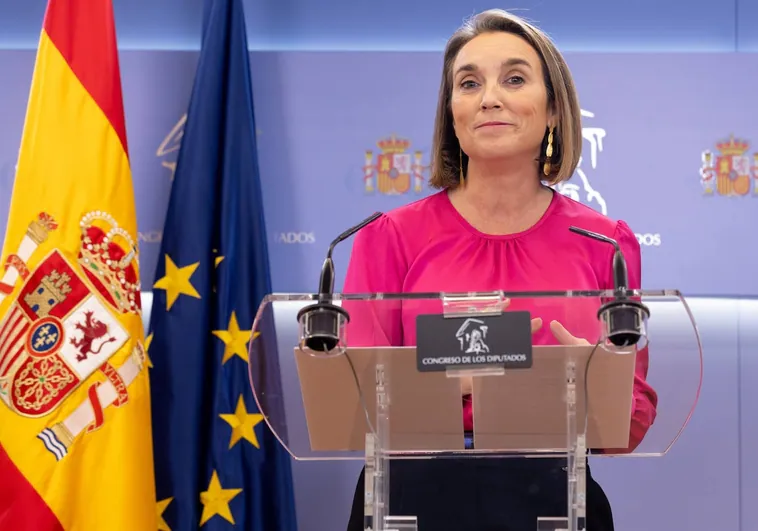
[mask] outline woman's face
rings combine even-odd
[[[505,159],[524,158],[532,161],[539,156],[539,152],[547,127],[554,124],[554,116],[548,107],[547,94],[541,62],[536,51],[521,37],[503,32],[494,32],[477,36],[465,45],[459,52],[453,64],[453,84],[451,105],[455,131],[462,149],[471,159]]]

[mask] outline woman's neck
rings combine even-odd
[[[535,165],[521,165],[517,170],[504,170],[502,164],[488,164],[470,160],[465,185],[450,192],[450,199],[453,205],[466,220],[478,230],[486,234],[501,235],[522,232],[537,223],[549,206],[554,192],[541,183]]]

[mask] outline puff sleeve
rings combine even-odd
[[[401,234],[396,225],[388,215],[385,214],[358,232],[355,236],[344,284],[343,293],[352,294],[397,293],[402,292],[408,265],[404,251]],[[401,301],[375,300],[345,300],[342,306],[350,313],[350,321],[347,328],[347,341],[350,346],[401,346],[403,342],[403,333],[401,307]]]
[[[657,394],[647,380],[649,364],[649,356],[648,345],[637,352],[633,391],[633,400],[629,447],[625,449],[613,450],[617,453],[632,452],[640,443],[655,420],[658,399]],[[641,249],[634,233],[624,221],[618,221],[613,239],[618,242],[627,263],[629,289],[641,289]],[[607,282],[608,287],[613,287],[612,273],[610,273]]]

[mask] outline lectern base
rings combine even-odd
[[[537,531],[586,531],[586,526],[583,519],[580,519],[575,529],[571,528],[568,518],[554,517],[548,517],[544,518],[539,518],[537,522]],[[376,530],[389,531],[418,531],[418,524],[417,517],[413,516],[385,516],[384,521],[384,526]]]
[[[576,527],[571,527],[568,518],[556,517],[546,517],[544,518],[538,518],[537,525],[537,531],[586,531],[586,526],[583,518],[579,518]]]
[[[383,528],[386,531],[418,531],[418,526],[417,517],[413,516],[385,516],[385,524]]]

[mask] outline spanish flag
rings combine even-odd
[[[135,203],[127,147],[113,11],[110,0],[49,0],[37,54],[0,266],[0,530],[151,531],[157,529],[150,413],[150,396],[141,308]]]

